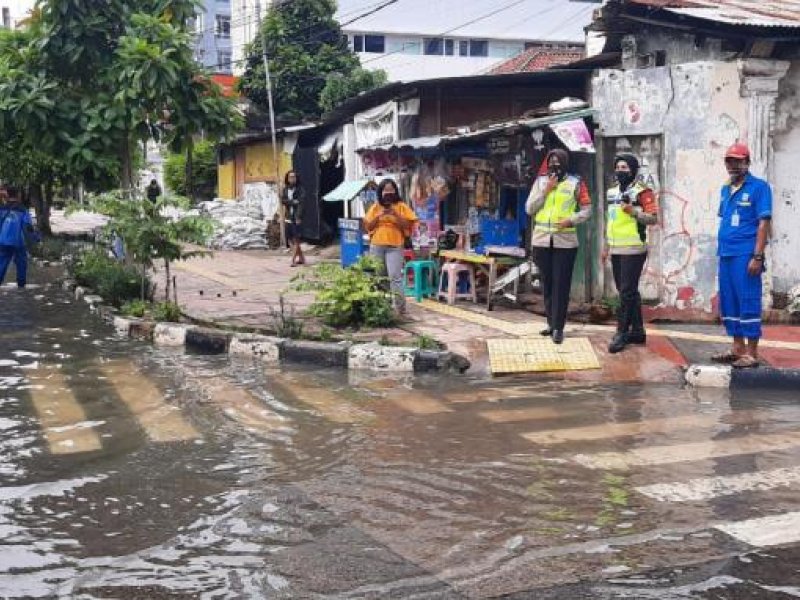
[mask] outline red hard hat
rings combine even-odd
[[[750,160],[750,152],[748,147],[745,143],[737,142],[730,146],[727,150],[725,154],[725,158],[746,159]]]

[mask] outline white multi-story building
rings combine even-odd
[[[228,74],[232,72],[232,25],[231,0],[205,0],[191,25],[195,33],[195,59],[212,72]]]
[[[8,29],[13,29],[19,26],[22,21],[27,17],[29,12],[33,7],[35,0],[0,0],[0,27]]]
[[[583,47],[585,39],[584,29],[602,0],[524,0],[516,3],[505,0],[396,0],[392,3],[382,0],[338,0],[337,19],[365,68],[385,70],[391,81],[405,81],[480,73],[532,46],[547,48],[572,49]],[[233,69],[239,75],[244,69],[244,48],[258,32],[258,19],[275,0],[231,0]]]

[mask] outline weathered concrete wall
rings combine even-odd
[[[723,160],[724,149],[738,139],[746,139],[747,104],[740,94],[740,76],[736,63],[702,61],[655,68],[626,70],[600,70],[593,79],[592,98],[603,137],[663,135],[663,179],[660,191],[661,221],[649,263],[661,267],[647,271],[648,285],[659,290],[660,302],[667,306],[711,310],[717,293],[716,272],[716,242],[719,189],[726,177]]]
[[[786,293],[794,285],[800,283],[800,61],[794,61],[793,65],[781,82],[776,110],[776,122],[774,139],[774,169],[772,170],[774,198],[773,240],[771,257],[772,261],[773,284],[775,291]]]

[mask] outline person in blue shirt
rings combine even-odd
[[[27,265],[26,234],[33,233],[33,224],[28,210],[22,205],[16,189],[11,187],[0,188],[0,249],[0,286],[4,280],[9,264],[13,258],[15,264],[17,284],[19,288],[24,288],[27,281]]]
[[[725,153],[725,165],[730,179],[728,183],[722,186],[719,212],[720,222],[718,237],[719,280],[719,304],[720,316],[728,335],[734,339],[731,351],[711,357],[715,362],[726,363],[738,368],[755,367],[759,365],[758,344],[762,334],[761,324],[762,310],[762,276],[765,269],[764,254],[770,232],[772,209],[772,192],[768,182],[749,174],[750,154],[748,147],[742,143],[735,143]]]

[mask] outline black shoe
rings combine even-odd
[[[627,339],[627,343],[632,344],[646,344],[646,333],[643,331],[635,332],[635,331],[628,334]]]
[[[614,354],[622,351],[626,346],[628,342],[628,336],[623,333],[616,333],[608,347],[609,353]]]
[[[539,332],[540,334],[541,335],[547,337],[547,336],[551,336],[552,332],[552,328],[548,327]]]
[[[552,333],[552,341],[556,344],[560,344],[563,342],[564,338],[564,334],[563,330],[553,330]]]

